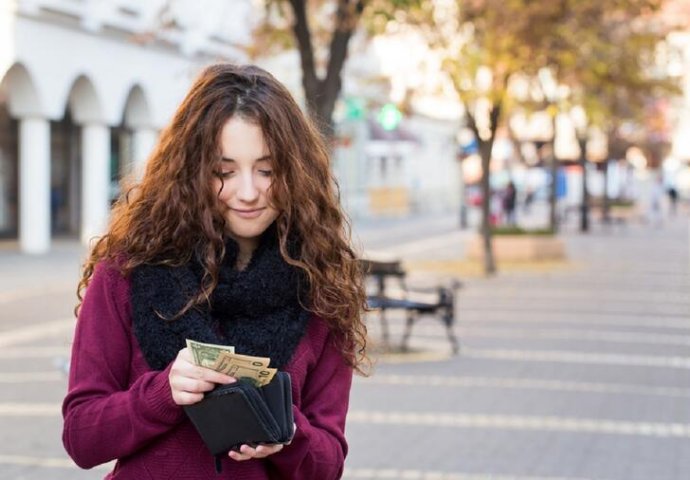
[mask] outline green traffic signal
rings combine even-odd
[[[389,131],[395,130],[398,126],[402,119],[402,113],[398,109],[394,103],[388,103],[382,106],[377,116],[377,120],[384,130]]]
[[[356,98],[345,98],[346,114],[346,118],[349,120],[359,120],[365,117],[366,112],[366,108],[362,99]]]

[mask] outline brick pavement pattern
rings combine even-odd
[[[632,225],[607,230],[598,225],[588,236],[564,231],[569,257],[568,267],[519,273],[506,271],[493,278],[464,278],[457,307],[461,355],[451,357],[443,326],[430,318],[415,326],[410,354],[378,356],[373,376],[355,379],[347,431],[351,447],[344,478],[353,479],[522,480],[535,479],[681,480],[690,478],[690,243],[687,218],[654,231],[649,225]],[[48,257],[26,257],[16,254],[11,245],[0,246],[0,479],[102,479],[106,470],[80,471],[62,451],[60,405],[66,386],[63,372],[74,324],[71,316],[82,248],[70,243],[60,243]],[[406,221],[378,228],[362,226],[359,231],[363,246],[413,259],[458,257],[468,233],[455,230],[451,224]],[[425,240],[395,232],[426,231],[427,226],[436,234]],[[393,341],[401,337],[401,319],[391,315]],[[375,316],[371,318],[372,343],[377,343],[378,326]],[[418,281],[429,281],[429,275],[419,275]]]

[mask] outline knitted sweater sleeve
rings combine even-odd
[[[266,458],[272,467],[278,471],[280,478],[289,478],[293,480],[333,480],[341,477],[348,448],[344,432],[353,372],[352,368],[346,364],[341,353],[335,346],[331,335],[327,334],[323,350],[308,373],[302,390],[300,407],[292,406],[296,425],[295,436],[291,443],[281,451]]]
[[[98,265],[87,289],[76,326],[70,368],[68,393],[63,402],[63,444],[71,457],[81,468],[90,468],[103,463],[130,455],[179,424],[184,418],[183,410],[173,402],[168,381],[168,370],[145,372],[134,381],[130,381],[133,354],[129,302],[129,284],[113,266]]]

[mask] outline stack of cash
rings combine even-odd
[[[243,379],[251,381],[254,385],[260,387],[270,383],[278,369],[268,367],[271,358],[263,357],[259,357],[237,354],[232,346],[203,343],[187,339],[186,343],[192,354],[196,365],[212,369],[239,379]]]

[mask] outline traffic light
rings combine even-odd
[[[359,98],[350,97],[345,99],[345,104],[346,112],[345,117],[349,120],[359,120],[364,118],[366,113],[366,108],[363,100]]]
[[[402,113],[398,109],[394,103],[388,103],[383,105],[379,111],[377,116],[377,120],[384,130],[389,131],[395,130],[398,126],[402,119]]]

